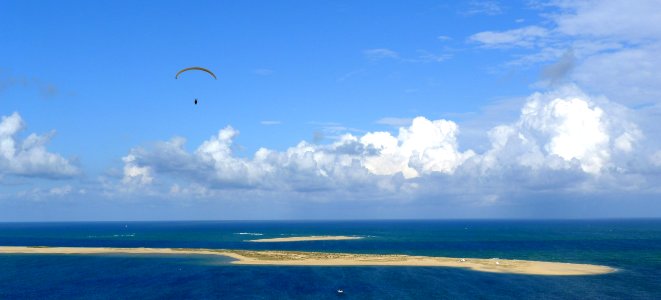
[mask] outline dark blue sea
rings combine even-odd
[[[628,220],[555,220],[533,221],[478,220],[426,221],[254,221],[18,223],[0,223],[0,245],[35,246],[183,247],[198,248],[254,249],[403,254],[435,256],[522,259],[597,264],[618,268],[616,273],[592,276],[542,276],[499,274],[440,267],[327,267],[241,266],[229,264],[230,259],[216,256],[118,255],[52,255],[20,254],[0,255],[0,299],[661,299],[661,219],[632,219]],[[248,239],[295,236],[303,235],[358,235],[368,237],[362,240],[274,243],[250,243]]]

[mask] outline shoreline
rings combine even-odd
[[[402,255],[360,254],[288,251],[209,249],[173,248],[123,248],[101,247],[56,247],[34,246],[0,246],[0,254],[144,254],[177,254],[200,255],[214,255],[230,257],[236,259],[230,264],[245,265],[325,266],[409,266],[432,267],[449,267],[462,268],[484,272],[535,275],[569,276],[576,275],[597,275],[615,272],[617,270],[607,266],[584,264],[503,259],[458,258]]]
[[[290,242],[311,241],[317,241],[340,240],[353,240],[362,239],[365,237],[359,236],[295,236],[291,237],[268,238],[248,240],[245,241],[252,242]]]

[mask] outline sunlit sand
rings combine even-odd
[[[310,241],[336,240],[350,240],[361,239],[364,237],[354,236],[300,236],[296,237],[271,238],[260,239],[248,240],[251,242],[289,242]]]
[[[519,260],[435,257],[400,255],[357,254],[287,251],[264,251],[209,249],[167,248],[117,248],[95,247],[46,247],[0,246],[0,254],[16,254],[20,253],[35,254],[169,254],[217,255],[226,256],[236,259],[232,264],[247,265],[278,265],[301,266],[416,266],[439,267],[456,267],[485,272],[537,275],[594,275],[611,273],[617,270],[607,266],[584,264]]]

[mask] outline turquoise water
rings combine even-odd
[[[661,220],[657,219],[633,220],[515,221],[472,220],[452,221],[387,221],[287,222],[283,221],[151,222],[37,223],[0,223],[0,245],[222,248],[321,251],[364,253],[389,253],[436,256],[527,259],[608,265],[620,269],[616,273],[593,276],[543,276],[495,274],[450,268],[413,267],[311,267],[237,266],[229,264],[230,259],[222,257],[198,256],[114,255],[0,255],[0,299],[35,298],[76,299],[159,298],[232,299],[308,298],[323,299],[350,298],[393,299],[522,299],[661,299]],[[358,235],[367,237],[361,240],[278,243],[249,243],[246,239],[294,236],[299,235]],[[338,295],[336,289],[343,289],[346,293]]]

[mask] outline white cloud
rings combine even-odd
[[[615,139],[615,143],[614,144],[616,149],[620,151],[626,152],[630,152],[633,150],[634,144],[639,136],[641,135],[636,132],[632,133],[628,132],[626,132],[621,135]]]
[[[55,187],[51,188],[48,192],[50,195],[59,196],[64,196],[70,194],[73,190],[72,186],[68,185],[64,185],[66,186]]]
[[[559,31],[565,34],[604,38],[612,38],[630,41],[645,39],[656,39],[661,38],[661,28],[657,25],[661,19],[660,0],[616,1],[609,1],[591,0],[589,1],[557,1],[556,4],[563,9],[563,13],[551,16],[557,24]]]
[[[598,90],[621,102],[634,104],[647,103],[661,103],[661,77],[658,72],[661,68],[661,58],[658,54],[661,49],[661,39],[658,44],[643,46],[611,52],[604,52],[587,57],[576,68],[573,73],[573,79],[578,83],[593,90]]]
[[[541,14],[543,21],[535,25],[501,31],[485,31],[474,34],[468,39],[480,43],[482,47],[503,48],[519,47],[528,53],[517,51],[512,54],[513,59],[505,65],[512,67],[529,67],[536,64],[558,61],[553,67],[545,69],[542,76],[557,82],[558,75],[566,76],[568,82],[575,82],[588,91],[605,95],[615,102],[637,105],[661,102],[661,76],[656,76],[661,66],[661,60],[657,54],[661,48],[661,27],[657,25],[661,17],[661,0],[646,0],[629,2],[623,1],[552,1],[541,7],[545,9]],[[570,51],[573,55],[567,56]]]
[[[391,59],[409,63],[438,63],[443,62],[451,58],[453,56],[448,53],[440,53],[436,54],[426,50],[417,50],[417,55],[414,57],[400,57],[399,53],[389,49],[381,48],[376,49],[372,49],[364,50],[363,53],[365,57],[372,61],[376,61],[386,59]],[[344,75],[342,80],[346,79],[347,75]]]
[[[549,31],[547,29],[537,26],[530,26],[526,27],[504,31],[486,31],[477,33],[468,38],[472,41],[481,43],[484,47],[511,47],[515,46],[522,47],[530,47],[535,46],[540,39],[549,35]]]
[[[399,58],[399,54],[395,51],[389,49],[383,48],[376,48],[374,49],[368,49],[363,51],[363,53],[368,59],[372,60],[391,59],[395,59]]]
[[[570,73],[574,67],[576,58],[572,49],[569,49],[560,57],[556,63],[546,66],[542,70],[542,80],[546,81],[545,84],[549,85],[553,85],[557,84],[563,80]]]
[[[661,150],[655,152],[651,155],[650,160],[653,165],[657,167],[661,167]]]
[[[27,199],[31,200],[36,201],[46,200],[56,198],[62,199],[66,199],[71,196],[84,195],[86,194],[86,190],[82,189],[76,190],[72,185],[66,184],[68,185],[56,186],[48,188],[42,187],[35,187],[25,190],[21,190],[15,193],[16,196],[21,199]]]
[[[229,126],[219,131],[217,135],[202,143],[195,152],[194,156],[197,162],[201,165],[211,167],[211,173],[214,179],[220,182],[241,185],[255,185],[270,169],[270,165],[261,163],[266,153],[262,149],[255,154],[255,160],[251,161],[233,156],[231,147],[233,140],[240,132]]]
[[[79,173],[78,168],[73,165],[70,161],[57,154],[47,152],[46,145],[54,135],[54,132],[44,135],[31,134],[23,140],[19,140],[18,133],[25,128],[25,123],[19,114],[16,112],[9,116],[3,116],[0,125],[0,174],[17,175],[31,177],[57,178],[74,176]]]
[[[282,152],[261,148],[250,158],[243,158],[233,155],[231,146],[238,132],[231,127],[226,127],[204,142],[191,154],[183,149],[184,139],[176,138],[168,142],[157,143],[153,149],[134,148],[124,159],[124,183],[145,185],[156,181],[159,176],[168,175],[203,183],[211,187],[221,188],[280,189],[288,190],[331,189],[339,186],[354,185],[367,181],[385,187],[390,185],[381,181],[373,175],[395,175],[400,174],[406,178],[414,178],[428,173],[437,172],[450,174],[462,161],[471,156],[472,152],[459,152],[456,140],[457,124],[444,120],[431,121],[418,116],[409,127],[401,127],[397,136],[384,132],[368,133],[359,138],[351,134],[343,134],[333,144],[319,145],[303,142]],[[170,193],[179,193],[184,189],[170,185]]]
[[[471,151],[460,153],[457,148],[456,135],[459,127],[453,122],[445,120],[431,121],[422,117],[418,117],[412,120],[411,126],[407,128],[403,127],[399,129],[399,134],[396,138],[388,133],[384,132],[369,133],[360,138],[360,142],[367,147],[377,149],[380,155],[364,158],[364,165],[371,173],[381,175],[392,175],[400,172],[406,178],[413,178],[425,173],[435,172],[452,173],[456,167],[469,157],[475,154]]]
[[[232,144],[239,132],[228,126],[204,142],[192,153],[184,149],[184,138],[175,138],[167,142],[160,142],[150,149],[134,148],[125,159],[125,183],[155,184],[160,181],[164,194],[181,196],[185,194],[203,197],[214,195],[220,191],[241,190],[257,194],[269,192],[314,194],[323,190],[330,197],[345,193],[355,197],[395,195],[406,198],[411,195],[427,195],[475,193],[488,192],[490,199],[503,199],[498,196],[516,189],[594,189],[597,184],[608,184],[609,189],[618,188],[617,178],[640,171],[631,163],[641,151],[642,133],[630,120],[628,110],[603,98],[592,98],[571,85],[549,93],[536,93],[529,97],[516,122],[495,126],[489,131],[490,147],[481,153],[470,149],[462,150],[458,145],[459,125],[449,120],[430,120],[423,117],[414,118],[407,126],[401,126],[396,134],[384,131],[370,132],[360,135],[347,133],[340,135],[330,144],[314,144],[303,141],[283,151],[261,148],[251,157],[237,157],[232,150]],[[625,181],[628,189],[633,184],[630,178]],[[651,161],[661,161],[657,156],[651,156]]]
[[[502,151],[510,151],[516,153],[518,164],[532,168],[549,167],[553,169],[564,168],[570,168],[575,161],[585,173],[598,174],[609,162],[611,150],[610,137],[608,130],[608,122],[603,110],[592,102],[590,98],[569,87],[569,91],[545,94],[537,93],[531,96],[522,110],[519,121],[512,125],[501,125],[490,132],[493,147],[487,155],[487,162],[494,162],[497,158],[488,156],[502,156]],[[633,139],[636,133],[626,133]]]
[[[152,174],[151,176],[152,170],[148,167],[141,167],[135,164],[136,156],[132,154],[130,154],[122,158],[124,165],[123,172],[124,176],[122,181],[126,184],[139,185],[146,185],[151,183],[153,179]]]
[[[466,14],[470,14],[497,15],[503,13],[503,10],[497,1],[471,1],[467,4],[469,4],[469,8],[465,12]]]

